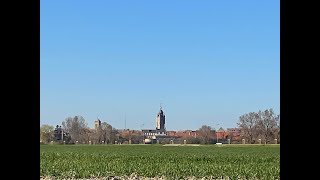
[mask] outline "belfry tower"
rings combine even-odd
[[[101,125],[101,123],[100,119],[98,119],[95,121],[94,122],[95,129],[96,131],[100,129]]]
[[[162,110],[162,108],[160,104],[160,110],[158,114],[157,113],[156,122],[156,130],[165,130],[165,116]]]

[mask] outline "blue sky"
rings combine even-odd
[[[235,127],[241,115],[249,112],[273,108],[277,114],[280,113],[280,12],[279,1],[270,0],[260,1],[249,0],[237,1],[188,0],[136,1],[111,1],[57,0],[53,1],[41,0],[40,19],[40,124],[60,125],[63,120],[69,116],[82,115],[91,128],[97,117],[117,128],[124,128],[126,118],[126,127],[132,129],[155,128],[155,119],[161,102],[166,118],[166,130],[198,129],[205,124],[216,128],[218,124],[224,128]]]

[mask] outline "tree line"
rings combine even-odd
[[[75,116],[73,117],[69,117],[65,119],[62,123],[62,127],[57,126],[55,130],[53,126],[47,125],[42,125],[40,128],[40,142],[44,143],[48,143],[52,141],[57,142],[71,144],[77,144],[75,143],[84,144],[88,144],[89,142],[94,143],[111,143],[117,140],[117,130],[109,124],[105,122],[102,122],[100,127],[96,129],[90,129],[87,125],[85,119],[81,116]]]
[[[40,142],[46,144],[52,141],[60,143],[75,144],[90,144],[88,143],[97,144],[114,144],[115,142],[136,144],[143,143],[144,138],[141,131],[131,130],[126,130],[122,131],[116,129],[106,122],[101,123],[100,127],[91,130],[82,116],[75,116],[73,117],[69,117],[65,119],[60,127],[57,124],[56,128],[45,124],[40,127]],[[241,139],[245,139],[245,143],[253,144],[262,142],[267,144],[274,143],[275,138],[279,144],[280,142],[280,114],[275,114],[272,108],[263,111],[259,110],[258,112],[250,112],[240,116],[237,124],[240,131],[239,135]],[[213,144],[217,142],[216,130],[207,125],[202,125],[196,132],[196,137],[187,136],[170,139],[163,139],[161,143],[168,143],[172,140],[176,143],[184,143],[185,141],[189,144]],[[232,134],[226,136],[222,135],[218,142],[227,143],[228,138],[232,143],[237,142],[233,140]]]
[[[258,112],[250,112],[240,116],[239,118],[238,127],[240,128],[241,132],[241,136],[247,143],[252,144],[258,143],[259,139],[267,144],[273,142],[276,138],[278,143],[280,142],[280,114],[276,114],[273,110],[272,108],[263,111],[259,110]]]

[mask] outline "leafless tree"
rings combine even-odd
[[[49,143],[52,139],[53,141],[54,130],[54,126],[46,125],[48,124],[43,124],[40,128],[40,141],[44,143]]]
[[[96,138],[95,140],[96,134],[95,130],[88,128],[83,128],[81,132],[83,132],[82,138],[79,139],[84,139],[84,141],[87,145],[88,144],[91,142],[91,144],[97,143]]]
[[[109,144],[113,142],[114,141],[113,134],[113,127],[109,124],[105,122],[102,122],[100,127],[99,128],[95,130],[93,137],[93,141],[98,144],[102,143],[102,141],[107,144]]]
[[[215,133],[210,126],[204,125],[199,129],[199,138],[201,139],[201,143],[204,144],[208,144],[210,143],[210,139],[212,139],[212,137],[213,137]]]
[[[102,140],[106,143],[108,144],[113,142],[113,138],[112,140],[113,134],[112,135],[113,131],[113,127],[109,124],[105,122],[104,121],[101,125],[102,138],[100,139]]]
[[[102,140],[103,142],[102,135],[102,131],[100,127],[97,129],[95,129],[91,137],[91,141],[96,144],[100,144],[101,142]]]
[[[118,130],[114,128],[112,128],[111,133],[110,139],[110,143],[112,144],[116,141],[119,141],[120,134]]]
[[[280,115],[279,113],[276,117],[275,121],[276,123],[276,129],[275,133],[276,137],[275,137],[278,141],[279,144],[280,140]]]
[[[271,108],[264,111],[263,112],[259,111],[261,119],[260,119],[259,123],[259,127],[260,127],[262,132],[263,132],[264,139],[266,143],[269,143],[272,137],[273,139],[274,137],[274,129],[275,129],[277,125],[276,120],[276,116],[272,108]]]
[[[131,140],[133,135],[132,131],[128,130],[123,130],[125,131],[122,131],[120,135],[123,139],[125,141],[130,141]]]
[[[130,142],[133,144],[138,144],[142,142],[143,141],[143,137],[141,131],[133,130],[129,132],[131,133],[130,134],[128,139],[132,141]]]
[[[258,134],[257,131],[259,119],[259,114],[254,112],[249,112],[251,113],[245,114],[239,117],[239,120],[238,125],[241,129],[241,133],[243,137],[249,141],[248,143],[254,143],[256,138]]]
[[[65,132],[69,133],[69,134],[71,138],[71,142],[73,142],[77,141],[82,142],[87,141],[88,137],[87,123],[86,123],[84,118],[81,116],[76,116],[74,117],[69,117],[65,119],[62,123],[63,128]]]

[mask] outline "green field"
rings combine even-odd
[[[220,147],[213,145],[193,147],[187,146],[172,147],[155,145],[98,145],[94,146],[84,145],[40,145],[40,176],[62,178],[82,178],[99,177],[122,176],[128,176],[135,174],[139,177],[164,177],[167,179],[177,179],[195,177],[201,178],[206,177],[216,178],[227,177],[234,179],[244,178],[245,179],[280,179],[280,145],[257,145],[251,146],[239,145],[235,146],[227,145]]]

